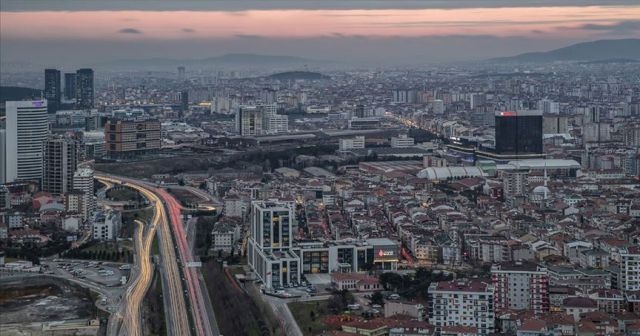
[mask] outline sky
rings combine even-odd
[[[518,1],[469,0],[425,1],[203,1],[46,0],[0,0],[0,60],[2,64],[28,63],[46,66],[72,65],[83,66],[123,59],[140,59],[156,57],[195,59],[222,55],[228,53],[248,53],[295,56],[340,62],[401,64],[477,60],[532,51],[545,51],[579,42],[601,39],[640,38],[640,1],[611,0],[599,1],[556,0]]]

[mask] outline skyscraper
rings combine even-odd
[[[6,101],[6,126],[5,159],[4,161],[6,182],[12,182],[18,180],[33,181],[42,182],[43,170],[43,144],[47,139],[49,131],[48,125],[47,106],[47,101]]]
[[[76,74],[74,73],[66,73],[64,76],[64,80],[65,84],[64,89],[64,95],[65,99],[69,100],[77,98],[76,97]]]
[[[94,73],[92,69],[86,68],[77,70],[76,75],[76,107],[80,109],[92,109],[94,106]]]
[[[181,113],[182,117],[188,111],[189,107],[189,92],[185,90],[180,92]]]
[[[73,179],[77,164],[76,142],[70,139],[59,138],[57,139],[50,139],[45,142],[44,149],[44,167],[42,189],[44,191],[60,195],[73,190]]]
[[[59,109],[61,100],[61,74],[59,70],[55,69],[45,69],[45,86],[44,95],[47,100],[47,105],[48,113],[55,113]]]
[[[515,112],[510,111],[506,112],[496,112],[495,117],[495,150],[497,154],[543,154],[543,148],[542,142],[543,134],[543,120],[542,113],[538,110],[524,110]]]
[[[263,132],[263,115],[261,110],[254,106],[242,106],[237,109],[236,114],[236,130],[239,135],[246,136],[250,136],[261,135]]]
[[[94,190],[94,170],[87,168],[79,168],[73,176],[73,186],[74,192],[81,192],[81,202],[79,202],[79,212],[82,214],[83,220],[87,220],[95,209]]]

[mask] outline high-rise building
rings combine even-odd
[[[363,118],[367,117],[366,113],[365,112],[365,106],[362,104],[357,104],[355,107],[354,116],[358,118]]]
[[[180,96],[181,112],[183,116],[188,111],[189,107],[189,92],[185,90],[180,92]]]
[[[543,154],[543,120],[541,112],[537,110],[523,110],[515,112],[510,111],[506,112],[496,112],[495,117],[495,150],[497,154]]]
[[[178,73],[178,77],[180,80],[184,80],[186,78],[185,76],[186,70],[184,66],[179,66],[177,67]]]
[[[65,73],[64,78],[64,98],[68,100],[71,100],[76,98],[76,74],[74,73]]]
[[[263,119],[264,119],[262,111],[255,106],[242,106],[237,109],[236,114],[236,130],[239,135],[246,136],[254,136],[263,134]]]
[[[92,109],[94,106],[94,73],[92,69],[86,68],[77,70],[76,75],[76,107],[79,109]]]
[[[494,293],[493,285],[477,280],[455,280],[447,282],[437,282],[431,283],[428,290],[429,318],[429,323],[435,326],[436,330],[441,331],[443,327],[452,326],[459,326],[475,328],[475,335],[488,335],[493,333],[495,328]]]
[[[439,99],[437,99],[432,102],[433,113],[439,115],[444,114],[445,109],[444,106],[444,101]]]
[[[154,152],[161,149],[161,123],[155,119],[140,120],[136,119],[111,119],[106,122],[105,127],[105,147],[106,155],[111,158],[130,157],[146,153]]]
[[[486,94],[482,93],[472,93],[470,96],[470,105],[471,109],[481,106],[485,104],[486,104]]]
[[[494,287],[494,307],[497,312],[503,312],[515,310],[531,310],[538,315],[548,312],[549,308],[549,279],[546,268],[541,267],[533,263],[525,262],[517,262],[513,263],[505,263],[493,265],[491,270],[492,278],[492,283]]]
[[[300,281],[300,258],[292,251],[293,243],[293,226],[295,218],[292,204],[278,201],[253,201],[251,209],[251,223],[248,247],[248,263],[267,288],[274,288],[283,287]]]
[[[6,181],[6,130],[4,129],[4,125],[1,121],[0,124],[0,184],[4,184]]]
[[[545,115],[543,118],[543,134],[554,134],[567,133],[568,129],[568,117],[564,116],[559,116]]]
[[[13,182],[17,180],[42,182],[43,170],[43,147],[44,143],[47,139],[49,133],[47,109],[47,101],[6,101],[6,114],[5,159],[3,163],[5,166],[5,178],[6,182]]]
[[[87,168],[79,168],[73,176],[73,193],[77,194],[78,192],[83,193],[80,196],[81,200],[78,211],[82,216],[83,220],[87,220],[95,210],[94,187],[94,170]]]
[[[61,138],[59,139],[50,139],[45,142],[44,149],[44,166],[42,190],[54,194],[61,195],[72,190],[74,175],[77,165],[77,153],[75,140]]]
[[[45,86],[44,95],[47,100],[47,105],[48,113],[55,113],[59,109],[61,101],[61,72],[56,69],[45,69]]]
[[[272,104],[277,103],[277,91],[274,89],[268,88],[264,88],[261,92],[261,99],[264,104]]]

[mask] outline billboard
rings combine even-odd
[[[374,262],[393,262],[393,261],[397,262],[399,259],[399,250],[397,245],[380,245],[378,246],[374,246]]]

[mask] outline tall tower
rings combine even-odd
[[[68,192],[73,189],[73,179],[77,164],[76,142],[70,139],[58,138],[60,139],[51,139],[46,141],[44,147],[44,167],[42,189],[44,191],[60,195]]]
[[[42,182],[43,170],[43,146],[49,134],[47,110],[47,104],[46,100],[39,100],[35,101],[6,101],[6,133],[5,156],[6,160],[4,161],[6,182],[12,182],[17,180]]]
[[[543,122],[542,113],[538,110],[524,110],[515,112],[510,111],[506,112],[496,112],[495,117],[495,149],[498,154],[543,154]]]
[[[95,209],[94,190],[94,170],[87,168],[79,168],[73,176],[73,189],[82,193],[81,198],[82,198],[80,211],[84,220],[88,219]]]
[[[61,72],[56,69],[45,69],[45,86],[44,95],[48,103],[47,108],[49,113],[55,113],[59,108],[61,100]]]
[[[76,97],[76,74],[74,73],[65,73],[64,78],[64,84],[65,82],[64,91],[64,95],[65,99],[69,100],[77,98]]]
[[[76,107],[80,109],[92,109],[94,106],[94,73],[92,69],[86,68],[77,70],[76,75]]]

